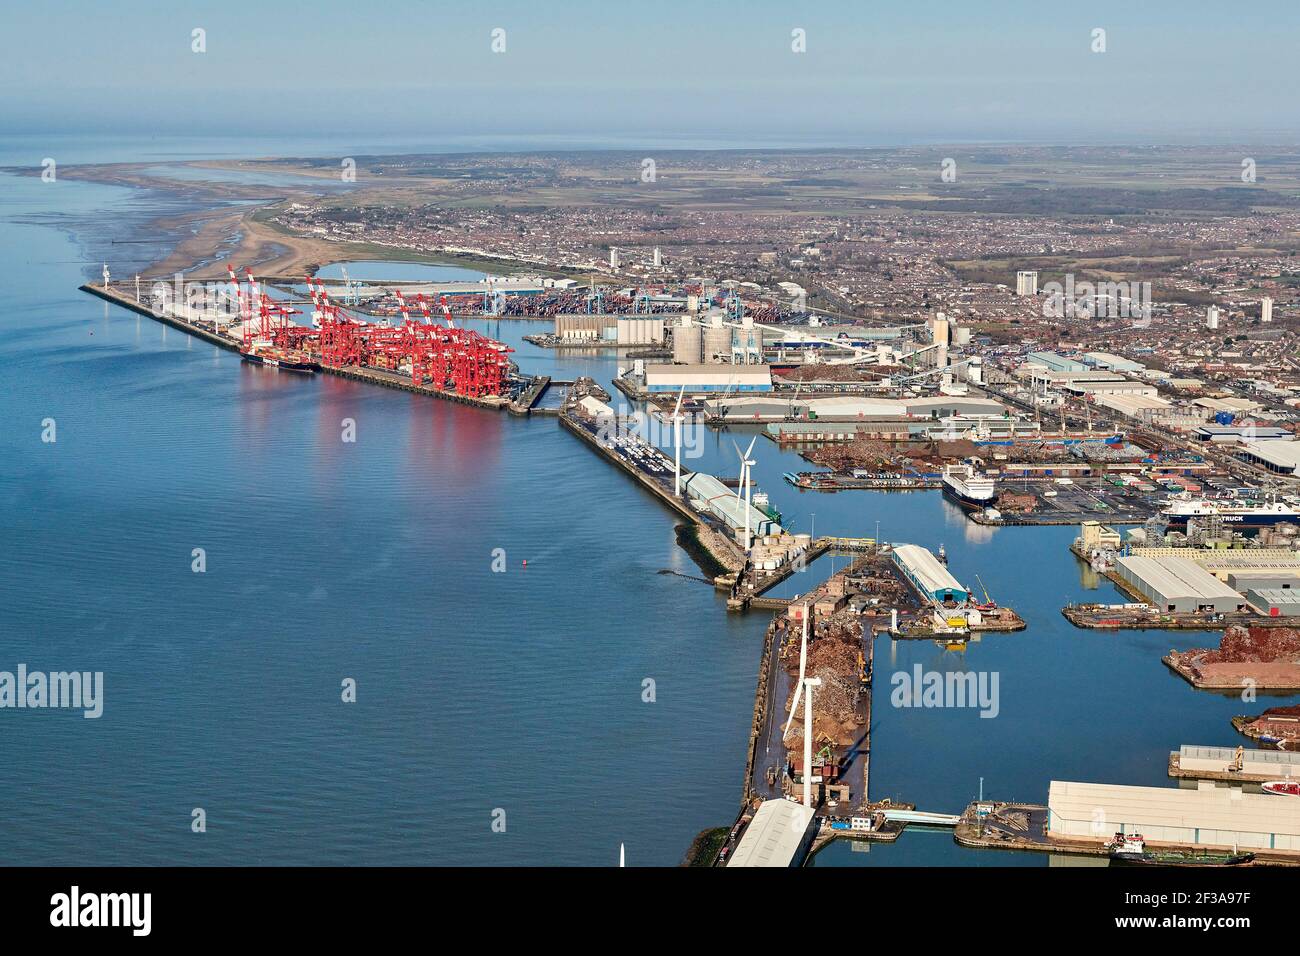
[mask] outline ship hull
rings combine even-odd
[[[1272,527],[1280,524],[1300,522],[1300,515],[1281,513],[1262,513],[1256,514],[1245,513],[1241,514],[1219,514],[1225,526],[1252,528],[1261,528]],[[1190,515],[1170,514],[1161,512],[1162,515],[1173,529],[1186,528],[1189,519],[1204,520],[1215,516],[1210,515]]]
[[[955,487],[951,483],[944,481],[942,485],[943,494],[966,510],[978,511],[993,506],[999,497],[995,494],[983,497],[977,497],[969,494]]]
[[[265,367],[310,374],[316,372],[316,366],[312,363],[300,361],[263,356],[255,353],[241,353],[242,361]]]
[[[1254,854],[1249,853],[1210,855],[1181,854],[1176,852],[1163,853],[1147,852],[1140,855],[1128,854],[1111,854],[1110,861],[1112,866],[1157,866],[1190,867],[1213,866],[1232,866],[1249,864],[1254,861]]]

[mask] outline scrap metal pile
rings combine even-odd
[[[1226,629],[1218,649],[1197,648],[1184,651],[1171,651],[1165,661],[1200,686],[1240,688],[1249,684],[1257,687],[1275,689],[1300,688],[1300,632],[1297,628],[1233,625]]]
[[[815,691],[813,705],[813,742],[815,750],[828,743],[840,748],[850,746],[862,735],[865,714],[860,705],[862,691],[860,680],[861,623],[856,615],[839,614],[820,624],[808,645],[807,674],[822,681]],[[785,707],[797,706],[796,716],[784,741],[787,748],[800,754],[803,744],[803,702],[793,700],[793,694]],[[799,640],[792,638],[785,643],[782,662],[792,677],[798,677]]]

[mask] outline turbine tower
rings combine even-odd
[[[733,444],[739,457],[741,466],[740,477],[740,482],[737,488],[737,505],[741,503],[743,493],[745,509],[744,541],[743,545],[745,550],[749,550],[751,540],[750,509],[751,496],[749,486],[750,468],[755,462],[748,457],[753,448],[758,436],[754,435],[744,453],[741,453],[738,444],[733,440]]]
[[[682,403],[684,396],[685,386],[683,384],[673,414],[674,456],[674,496],[681,498],[681,425],[682,421],[680,413]]]
[[[790,712],[783,733],[783,740],[788,733],[798,707],[800,694],[804,694],[804,740],[803,803],[811,808],[811,768],[812,708],[813,688],[821,685],[821,679],[806,676],[808,631],[808,613],[805,609],[801,641],[799,676],[791,702]]]

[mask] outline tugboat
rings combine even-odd
[[[1143,835],[1117,832],[1114,839],[1107,846],[1112,864],[1121,865],[1196,866],[1223,866],[1247,864],[1253,862],[1255,855],[1249,852],[1199,851],[1173,849],[1165,850],[1146,850]]]
[[[1282,780],[1280,781],[1270,781],[1261,784],[1261,790],[1266,794],[1286,796],[1300,796],[1300,781],[1292,780]]]

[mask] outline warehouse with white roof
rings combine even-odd
[[[1141,835],[1149,842],[1183,845],[1300,852],[1300,799],[1245,792],[1239,787],[1216,787],[1212,781],[1203,781],[1197,789],[1126,786],[1073,782],[1051,781],[1048,800],[1048,837],[1108,841],[1118,832]]]
[[[1300,474],[1300,442],[1288,440],[1267,440],[1246,443],[1243,455],[1249,460],[1272,471],[1289,475]]]
[[[811,826],[814,814],[813,809],[788,799],[773,799],[763,802],[749,823],[728,863],[727,867],[791,867],[800,863],[814,832]]]
[[[969,591],[962,586],[928,549],[909,544],[896,546],[893,551],[893,560],[900,571],[925,598],[940,602],[950,601],[961,603],[969,601]]]
[[[1116,572],[1123,581],[1153,604],[1158,610],[1168,612],[1228,612],[1246,609],[1245,598],[1198,564],[1181,557],[1150,557],[1129,555],[1116,560]]]

